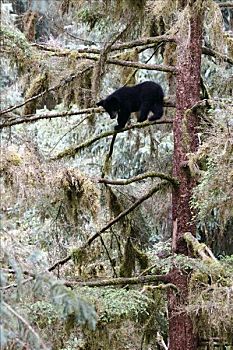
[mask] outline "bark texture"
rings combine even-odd
[[[203,19],[202,1],[196,0],[182,1],[180,3],[181,7],[190,6],[185,8],[187,18],[187,25],[180,28],[177,38],[177,61],[176,100],[177,106],[175,119],[173,125],[174,143],[173,175],[180,183],[179,188],[173,190],[173,237],[172,244],[174,253],[189,255],[186,242],[183,237],[184,233],[188,231],[195,235],[195,226],[192,222],[192,213],[190,207],[190,201],[193,187],[195,186],[195,182],[191,175],[187,166],[187,153],[193,152],[197,149],[198,143],[196,132],[198,122],[197,117],[191,110],[192,106],[200,100],[200,73],[202,45],[202,17]],[[168,292],[169,308],[169,350],[196,350],[198,340],[193,327],[192,322],[185,310],[185,305],[187,304],[189,279],[187,273],[174,268],[170,273],[171,283],[177,286],[180,292],[179,294],[170,291]]]

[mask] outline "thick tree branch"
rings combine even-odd
[[[128,179],[123,179],[113,180],[105,178],[100,178],[97,180],[100,184],[101,183],[112,185],[127,185],[134,182],[143,180],[144,179],[149,177],[152,178],[157,177],[161,179],[169,181],[173,186],[177,186],[179,185],[178,181],[169,175],[164,174],[151,171],[151,172],[144,173]]]
[[[121,133],[129,130],[147,127],[156,124],[172,124],[173,122],[172,120],[162,119],[164,120],[159,120],[152,122],[147,121],[142,123],[137,123],[117,131],[113,130],[114,131],[107,131],[92,138],[78,145],[79,146],[69,148],[58,154],[50,160],[57,160],[66,157],[71,157],[75,156],[76,153],[85,148],[88,147],[94,143],[99,140],[115,134],[117,133]]]
[[[12,118],[3,118],[5,119],[0,125],[0,130],[4,128],[24,123],[32,123],[38,121],[38,120],[49,119],[64,117],[76,115],[86,114],[101,113],[105,112],[103,108],[101,107],[91,107],[93,108],[89,108],[77,111],[67,111],[61,112],[45,113],[28,116],[24,116],[16,118],[15,116],[12,120]],[[164,106],[166,107],[170,107],[175,108],[175,103],[172,98],[168,100],[167,97],[164,102]],[[13,109],[19,108],[20,105],[16,105]],[[23,105],[30,101],[28,100],[26,101],[25,101]],[[41,97],[38,95],[34,97],[36,98]],[[6,112],[2,111],[2,114],[7,113],[9,112]],[[165,123],[167,123],[166,120]]]
[[[66,282],[66,286],[73,287],[85,286],[92,287],[116,286],[123,285],[130,285],[141,284],[152,283],[160,281],[167,283],[167,276],[165,275],[149,275],[145,276],[142,276],[127,278],[122,277],[116,278],[103,279],[87,281],[78,281]],[[175,285],[169,284],[169,287],[175,289],[177,292],[177,288]]]

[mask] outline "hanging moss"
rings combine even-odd
[[[62,173],[61,182],[61,186],[65,192],[66,198],[66,206],[67,212],[75,223],[78,219],[79,215],[79,211],[86,209],[90,211],[95,218],[99,210],[99,191],[93,183],[79,171],[74,169],[67,169]]]
[[[35,96],[48,89],[49,83],[49,76],[47,72],[45,72],[40,74],[33,79],[25,95],[25,100],[29,99],[34,96]],[[25,116],[33,114],[37,113],[36,112],[37,105],[40,100],[41,99],[36,99],[24,105],[23,113]]]

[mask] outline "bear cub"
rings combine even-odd
[[[107,97],[108,98],[102,100],[97,103],[97,106],[102,106],[109,115],[111,119],[117,118],[118,125],[115,126],[115,130],[119,130],[125,127],[126,124],[129,119],[132,112],[139,112],[138,122],[142,122],[146,120],[150,111],[154,114],[148,117],[149,121],[153,121],[161,118],[163,114],[163,103],[164,93],[162,88],[159,84],[149,81],[144,82],[131,87],[127,86],[122,87],[118,89]]]

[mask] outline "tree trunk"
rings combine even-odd
[[[174,141],[173,175],[179,180],[180,184],[179,188],[173,191],[173,197],[172,201],[173,211],[173,231],[172,248],[175,253],[188,255],[188,249],[183,237],[184,233],[188,231],[195,235],[196,226],[192,221],[192,214],[190,206],[190,201],[195,181],[191,176],[187,163],[187,153],[196,151],[198,144],[196,129],[198,123],[197,116],[190,110],[195,103],[200,100],[200,74],[201,58],[202,36],[203,1],[197,0],[183,1],[179,4],[183,6],[189,3],[189,16],[186,12],[187,23],[181,27],[177,36],[177,61],[176,102],[177,109],[173,125]],[[197,349],[197,335],[194,331],[192,321],[185,310],[188,296],[188,284],[189,280],[187,272],[174,268],[170,273],[171,283],[175,284],[181,293],[177,294],[172,291],[168,292],[169,328],[169,350],[193,350]]]

